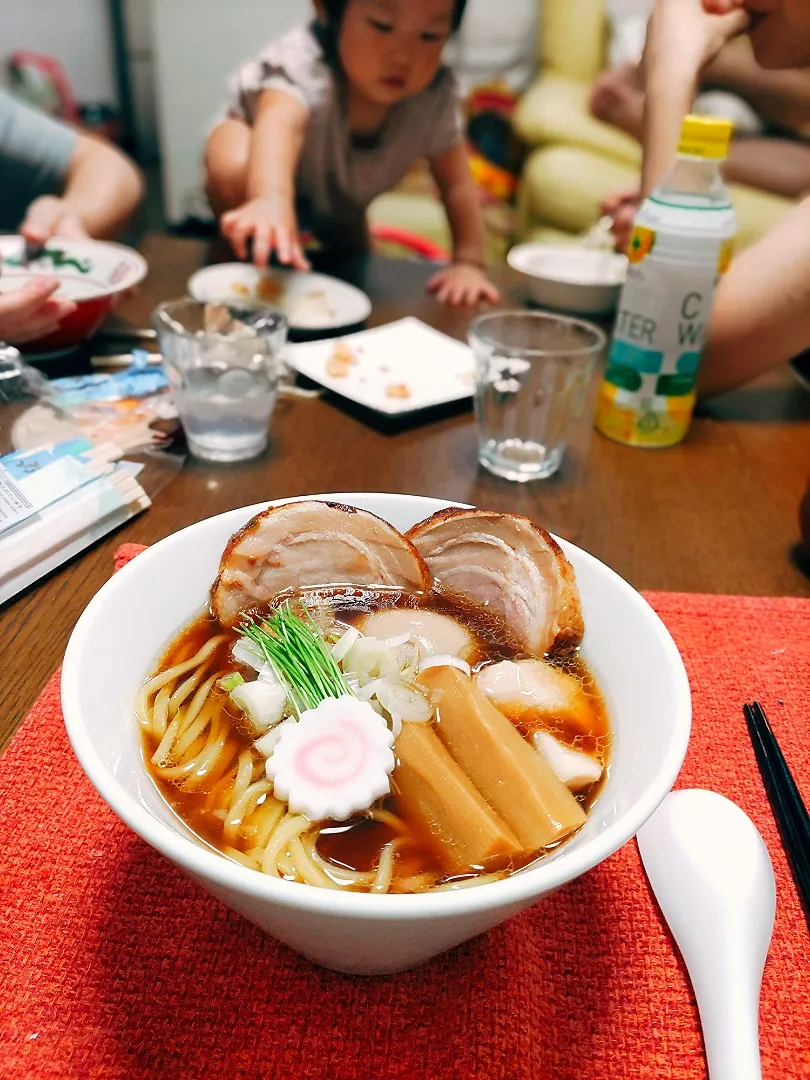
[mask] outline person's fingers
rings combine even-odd
[[[607,215],[613,216],[621,206],[630,203],[635,204],[639,199],[639,188],[629,188],[617,191],[605,197],[602,203],[602,212]]]
[[[733,11],[744,8],[745,0],[703,0],[703,5],[705,12],[713,14],[726,14]]]
[[[220,229],[223,236],[231,242],[234,247],[233,237],[242,217],[240,210],[232,210],[221,216],[220,223]]]
[[[22,323],[14,334],[14,341],[19,342],[34,341],[49,335],[57,330],[65,317],[59,308],[55,310],[49,307],[41,312],[35,317]]]
[[[273,247],[274,241],[278,245],[278,236],[274,237],[272,226],[264,224],[262,225],[257,225],[253,237],[253,262],[256,267],[263,270],[267,267]]]
[[[452,286],[452,282],[448,279],[445,279],[438,288],[436,295],[436,297],[440,303],[449,303],[449,298]]]
[[[428,279],[425,287],[427,292],[432,293],[436,293],[440,288],[445,279],[446,270],[440,270]]]
[[[75,310],[76,305],[71,302],[48,300],[32,314],[22,315],[18,312],[7,318],[0,314],[0,334],[15,343],[22,343],[43,338],[56,331],[66,316]]]
[[[61,321],[77,307],[72,301],[56,299],[53,294],[60,287],[57,279],[49,277],[35,279],[16,291],[0,296],[0,337],[13,342],[26,342],[45,336],[57,328]]]
[[[59,319],[45,323],[29,324],[19,330],[10,332],[6,335],[12,344],[23,344],[45,338],[56,332],[59,327]]]
[[[81,240],[89,239],[89,235],[82,222],[78,216],[72,213],[68,213],[62,215],[55,223],[52,235],[61,237],[66,239]]]
[[[612,216],[618,208],[621,202],[623,196],[619,193],[613,193],[603,199],[600,209],[602,214],[608,215]]]
[[[276,252],[279,262],[283,265],[289,265],[292,260],[292,246],[290,232],[286,226],[278,226],[276,229]]]
[[[49,297],[53,295],[59,287],[59,281],[55,278],[44,277],[34,279],[21,288],[12,292],[0,295],[0,316],[27,318],[45,304]]]
[[[294,268],[301,271],[310,271],[311,265],[305,254],[304,250],[299,239],[296,237],[293,241],[291,249],[291,263]]]
[[[481,295],[484,300],[493,303],[499,303],[501,299],[501,295],[499,290],[494,284],[487,280],[483,284],[481,288]]]
[[[615,235],[620,235],[628,238],[635,220],[635,214],[636,208],[633,206],[623,206],[615,213],[613,221],[613,231]]]
[[[734,5],[735,10],[731,11],[726,18],[726,22],[725,31],[728,39],[739,36],[747,31],[751,27],[752,19],[751,13],[742,6],[738,5]]]
[[[58,221],[64,210],[61,200],[51,197],[44,197],[34,201],[29,207],[26,216],[20,229],[21,234],[28,240],[37,243],[43,243],[53,235]]]
[[[229,238],[238,258],[244,260],[248,258],[248,243],[254,233],[254,224],[252,220],[241,215],[232,225]]]

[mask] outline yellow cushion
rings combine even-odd
[[[547,226],[534,224],[529,227],[525,234],[520,237],[521,242],[528,242],[555,246],[564,245],[575,245],[581,240],[577,235]]]
[[[375,199],[369,207],[368,218],[370,224],[392,226],[408,231],[442,246],[448,252],[452,251],[452,237],[443,204],[435,194],[414,194],[410,189],[406,191],[396,189]],[[499,203],[493,203],[482,206],[485,246],[484,257],[487,262],[503,261],[514,234],[514,215],[510,206]]]
[[[632,187],[638,183],[638,170],[630,166],[577,147],[551,146],[534,151],[527,162],[521,186],[518,222],[518,237],[523,240],[534,236],[539,228],[551,228],[574,234],[583,234],[599,219],[602,200],[609,194]],[[741,249],[751,245],[780,220],[793,204],[789,200],[750,188],[733,184],[731,193],[738,221],[737,247]]]
[[[397,227],[417,234],[449,250],[452,246],[452,238],[443,205],[437,198],[419,194],[408,194],[395,191],[380,196],[371,203],[367,214],[370,225],[378,224]]]
[[[738,229],[736,241],[736,247],[741,250],[756,242],[777,223],[794,204],[791,200],[752,188],[739,185],[731,185],[731,196],[737,217]]]
[[[521,197],[525,210],[521,218],[524,228],[530,227],[529,222],[538,220],[570,233],[583,233],[599,218],[601,202],[608,194],[638,184],[639,172],[637,168],[579,147],[557,145],[539,149],[530,156],[524,170]]]
[[[604,0],[542,0],[540,27],[540,65],[542,70],[551,70],[588,83],[603,69],[605,59],[607,27]]]
[[[588,148],[632,165],[640,165],[641,150],[637,140],[619,130],[592,117],[588,108],[590,85],[562,76],[553,74],[541,77],[519,102],[513,120],[515,130],[524,141],[532,145],[560,142]]]

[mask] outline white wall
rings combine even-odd
[[[188,215],[206,215],[207,206],[202,195],[203,172],[202,157],[204,141],[212,121],[226,99],[227,78],[238,64],[255,55],[262,45],[285,32],[289,27],[310,17],[312,9],[311,0],[231,0],[226,8],[223,0],[152,0],[155,72],[164,188],[164,207],[169,222],[181,221]],[[193,26],[193,39],[188,33]]]
[[[105,0],[0,0],[0,63],[4,65],[9,54],[16,49],[26,49],[58,58],[65,68],[78,101],[114,103],[116,99],[111,32]]]

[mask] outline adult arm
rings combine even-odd
[[[140,172],[129,158],[108,142],[80,133],[66,170],[61,194],[43,196],[33,201],[28,209],[20,231],[30,239],[43,241],[52,236],[108,238],[117,235],[139,204],[143,194],[143,182]]]
[[[683,117],[691,111],[701,72],[717,55],[724,44],[744,31],[748,24],[748,15],[741,7],[734,8],[721,15],[705,13],[701,0],[657,0],[649,26],[642,65],[646,89],[644,119],[644,157],[642,169],[642,197],[647,195],[671,167],[677,146]]]
[[[706,396],[729,390],[788,360],[810,346],[810,199],[805,199],[756,244],[737,257],[720,283],[716,292],[708,336],[699,375],[699,392]]]

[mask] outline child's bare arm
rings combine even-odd
[[[295,177],[305,135],[308,111],[295,97],[282,91],[271,89],[263,91],[252,131],[247,180],[247,200],[244,205],[224,215],[221,226],[240,258],[247,258],[248,240],[253,239],[253,259],[257,266],[265,266],[274,250],[281,262],[299,269],[308,269],[309,265],[301,247],[295,215]]]
[[[810,345],[810,248],[806,240],[810,232],[810,199],[805,199],[762,239],[735,259],[716,292],[707,342],[699,374],[699,392],[704,395],[720,393],[743,383],[795,356]]]
[[[498,291],[486,277],[484,270],[484,227],[479,194],[470,170],[466,152],[460,143],[429,161],[431,172],[437,184],[448,218],[453,239],[453,264],[435,275],[428,284],[429,290],[435,292],[439,300],[453,304],[473,304],[482,298],[496,302],[500,299]]]

